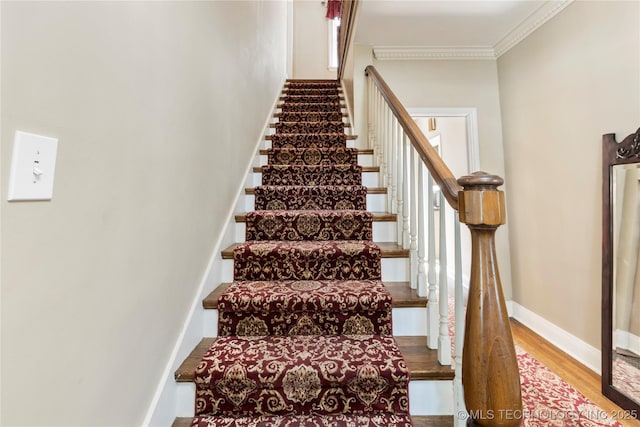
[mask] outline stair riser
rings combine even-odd
[[[300,186],[296,187],[286,186],[279,187],[259,187],[255,189],[255,210],[366,210],[368,205],[367,201],[368,193],[364,186],[342,186],[308,187]]]
[[[409,258],[384,258],[381,260],[382,278],[383,281],[409,281]],[[220,281],[225,282],[231,282],[235,279],[233,277],[234,265],[233,260],[229,259],[225,259],[222,263],[222,272]]]
[[[415,307],[404,307],[402,308],[396,308],[392,309],[393,329],[393,335],[398,336],[427,336],[427,314],[426,307],[419,308]]]
[[[338,122],[280,122],[276,123],[276,133],[307,133],[311,134],[334,133],[343,133],[345,129],[345,124],[342,120]]]
[[[278,165],[316,165],[347,164],[357,165],[358,157],[357,151],[348,151],[345,149],[332,150],[334,149],[322,149],[318,150],[314,149],[305,150],[291,149],[277,149],[268,156],[269,164]]]
[[[272,311],[268,313],[224,312],[218,314],[219,336],[302,335],[317,335],[364,334],[387,335],[392,334],[391,319],[391,310],[377,311],[342,312],[310,311],[298,313],[294,313],[287,311]]]
[[[366,199],[366,204],[367,210],[374,212],[386,212],[386,202],[387,194],[367,194]],[[245,203],[244,210],[248,212],[255,210],[255,200],[254,195],[245,195]]]
[[[380,177],[378,172],[362,172],[362,185],[369,187],[380,187]],[[252,187],[258,186],[262,185],[262,173],[257,173],[253,173]]]
[[[246,221],[247,232],[246,241],[267,240],[283,240],[292,241],[313,240],[317,241],[338,240],[372,240],[372,218],[368,215],[364,215],[359,212],[349,212],[347,216],[333,214],[333,211],[324,211],[323,215],[310,213],[291,215],[278,214],[248,213]]]
[[[234,268],[234,280],[265,280],[270,281],[283,279],[288,280],[347,280],[380,279],[380,262],[372,257],[364,259],[360,256],[338,255],[333,259],[319,256],[308,259],[301,256],[296,256],[297,262],[292,263],[287,256],[277,257],[273,255],[262,257],[256,255],[241,263],[237,259]]]
[[[359,154],[357,155],[358,161],[358,165],[363,166],[373,166],[373,155],[369,154]],[[263,166],[268,164],[268,155],[259,155],[259,166]]]
[[[343,121],[344,119],[342,112],[338,111],[334,111],[332,112],[283,112],[276,118],[280,121]]]
[[[414,308],[401,307],[392,309],[392,329],[393,335],[402,336],[423,336],[427,334],[426,321],[427,323],[426,311],[426,307],[422,308]],[[203,336],[212,337],[218,336],[218,311],[214,309],[204,310],[204,330]]]
[[[391,242],[396,240],[396,221],[374,221],[372,225],[373,227],[373,242]],[[235,225],[235,229],[234,234],[236,243],[245,241],[246,233],[246,223],[242,222],[237,222]]]
[[[410,381],[409,386],[410,414],[418,416],[423,415],[455,415],[454,411],[453,392],[453,381]]]
[[[409,406],[411,415],[450,415],[454,414],[453,387],[452,381],[426,381],[422,380],[418,381],[413,380],[409,384]],[[193,417],[195,413],[193,400],[196,390],[195,384],[191,382],[186,383],[178,383],[176,397],[176,407],[177,417]]]
[[[348,139],[350,140],[346,140],[346,148],[356,148],[356,141],[354,140]],[[264,145],[260,148],[265,149],[269,149],[273,147],[272,141],[268,140],[264,140]],[[262,157],[264,156],[259,156]]]
[[[354,165],[346,166],[265,166],[262,175],[262,185],[303,185],[307,186],[320,185],[362,185],[362,169]]]

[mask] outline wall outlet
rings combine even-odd
[[[48,200],[52,198],[58,139],[20,131],[16,131],[14,143],[8,193],[8,201]]]

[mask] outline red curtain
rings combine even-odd
[[[340,17],[341,7],[341,1],[343,0],[328,0],[327,5],[327,9],[326,18],[331,19],[339,18]]]

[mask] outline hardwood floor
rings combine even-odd
[[[515,344],[537,359],[570,384],[576,389],[599,406],[610,413],[616,420],[625,427],[640,427],[640,421],[625,419],[619,415],[625,412],[619,407],[602,395],[601,390],[600,376],[575,359],[559,349],[516,320],[511,319],[511,326]]]

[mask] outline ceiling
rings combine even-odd
[[[451,48],[478,48],[504,50],[504,44],[514,43],[512,39],[523,39],[522,32],[531,32],[571,2],[571,0],[502,0],[498,1],[478,0],[466,1],[450,0],[361,0],[360,9],[355,39],[356,43],[374,46]]]

